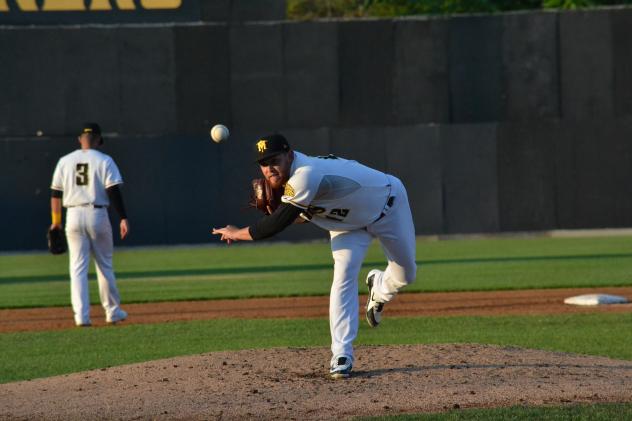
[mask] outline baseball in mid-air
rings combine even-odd
[[[216,124],[218,125],[213,126],[210,132],[211,137],[214,142],[219,143],[226,140],[229,136],[229,131],[227,127],[221,124]]]

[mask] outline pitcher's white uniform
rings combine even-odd
[[[385,303],[391,301],[400,288],[415,281],[416,271],[416,254],[415,231],[406,190],[398,178],[367,167],[357,162],[332,156],[322,157],[310,157],[294,150],[294,159],[282,201],[303,209],[314,224],[330,232],[332,253],[334,260],[334,276],[330,297],[330,327],[332,339],[332,352],[334,356],[345,355],[353,359],[353,341],[357,335],[359,306],[358,297],[358,276],[368,247],[374,236],[379,240],[389,264],[374,280],[374,297]]]
[[[111,157],[94,149],[83,150],[79,149],[61,158],[56,167],[52,180],[51,189],[63,192],[62,205],[67,208],[65,229],[70,257],[71,299],[76,325],[90,325],[90,305],[88,283],[88,270],[91,252],[95,259],[100,299],[106,314],[106,320],[110,321],[123,311],[120,308],[120,300],[112,265],[113,246],[112,231],[107,209],[109,201],[106,189],[115,185],[123,183],[119,170]]]

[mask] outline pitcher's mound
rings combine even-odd
[[[324,348],[250,350],[212,353],[188,357],[180,357],[42,379],[0,385],[0,418],[5,419],[173,419],[339,419],[353,416],[444,411],[455,408],[556,404],[575,402],[613,402],[632,401],[632,362],[555,352],[471,344],[451,344],[447,345],[358,346],[352,377],[346,380],[332,380],[326,375],[330,352]]]

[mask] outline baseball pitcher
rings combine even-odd
[[[367,167],[355,161],[332,156],[311,157],[291,149],[286,139],[280,133],[262,137],[255,143],[254,154],[265,180],[273,190],[282,189],[281,204],[251,226],[242,228],[231,225],[211,231],[228,243],[241,240],[261,240],[277,234],[298,219],[305,219],[330,232],[332,253],[334,262],[334,274],[330,297],[330,328],[332,340],[331,351],[330,376],[337,379],[349,377],[354,361],[353,342],[357,335],[359,310],[357,280],[368,247],[373,238],[378,238],[389,263],[384,270],[371,270],[366,279],[369,295],[365,308],[367,323],[375,328],[380,322],[384,305],[392,300],[400,289],[414,281],[416,276],[416,255],[415,232],[406,190],[398,178]]]
[[[119,170],[111,157],[96,150],[103,142],[99,125],[95,123],[88,123],[83,126],[79,138],[80,149],[62,157],[55,168],[51,186],[51,199],[52,223],[50,230],[60,230],[62,226],[62,206],[67,208],[65,230],[69,251],[71,287],[71,299],[75,324],[83,327],[91,325],[88,283],[88,270],[91,253],[95,259],[100,299],[105,311],[106,322],[113,324],[126,319],[127,313],[120,308],[120,300],[112,264],[113,246],[112,231],[107,210],[110,203],[120,216],[120,235],[123,240],[130,230],[119,186],[123,183]]]

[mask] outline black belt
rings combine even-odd
[[[102,205],[84,204],[80,205],[70,206],[68,206],[68,208],[77,207],[84,207],[101,208],[105,208],[108,206]]]
[[[390,196],[387,201],[386,206],[385,204],[385,209],[387,208],[391,208],[393,205],[395,198],[395,196]],[[374,221],[374,223],[378,221],[383,218],[386,214],[385,212],[382,212],[378,218]]]

